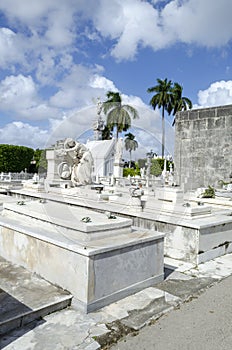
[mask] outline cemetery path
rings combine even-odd
[[[150,350],[177,350],[181,349],[186,350],[216,350],[220,349],[225,350],[230,350],[232,342],[232,301],[231,303],[232,276],[230,276],[208,289],[198,297],[189,302],[180,305],[180,307],[162,317],[151,325],[144,328],[135,336],[129,335],[123,339],[117,344],[112,346],[110,350],[125,350],[129,349]]]
[[[80,311],[78,302],[74,297],[71,306],[58,312],[54,312],[14,330],[9,333],[0,336],[0,349],[9,350],[77,350],[125,350],[129,349],[150,350],[230,350],[232,341],[232,306],[231,299],[232,277],[232,253],[197,266],[168,258],[165,258],[165,280],[157,284],[109,305],[95,312],[87,314]],[[6,306],[6,296],[0,289],[0,299],[3,303],[0,308],[1,314]],[[17,279],[22,279],[25,285],[26,280],[21,273],[15,275]],[[15,300],[11,298],[8,303],[14,310]],[[4,268],[5,274],[10,276],[9,271]],[[35,302],[39,301],[38,295],[36,295]],[[109,346],[118,341],[116,345]]]

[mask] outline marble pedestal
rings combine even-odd
[[[38,201],[29,201],[22,205],[7,203],[4,207],[0,221],[0,255],[11,262],[18,264],[71,292],[77,299],[81,308],[86,312],[90,312],[163,280],[163,253],[164,235],[151,230],[132,230],[131,225],[131,220],[123,218],[108,219],[106,215],[82,208],[60,203],[50,202],[42,203]]]
[[[122,178],[123,176],[123,165],[125,165],[121,162],[115,162],[114,165],[113,170],[113,174],[115,178]]]
[[[177,202],[183,202],[184,200],[184,192],[180,188],[172,187],[167,187],[163,186],[165,187],[156,188],[155,193],[155,197],[159,200],[176,203]]]

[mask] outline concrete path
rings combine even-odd
[[[124,350],[128,349],[139,350],[177,350],[181,349],[186,350],[232,350],[232,277],[228,277],[210,288],[197,298],[188,303],[183,304],[177,309],[163,317],[150,326],[146,327],[140,331],[138,335],[134,336],[128,336],[122,340],[116,345],[109,348],[112,350]]]
[[[232,304],[230,300],[232,283],[232,257],[231,253],[195,267],[191,264],[165,258],[166,270],[166,280],[160,283],[105,307],[98,311],[89,314],[85,314],[78,310],[78,304],[74,299],[70,307],[43,317],[43,318],[26,325],[0,337],[0,349],[9,350],[86,350],[109,349],[113,343],[118,343],[111,349],[125,349],[134,349],[139,343],[139,349],[172,350],[207,350],[206,344],[210,345],[209,350],[226,350],[232,347],[226,347],[228,342],[232,343],[231,334]],[[121,340],[129,334],[125,342]],[[3,306],[0,299],[0,311]],[[219,343],[224,347],[218,346],[217,338]]]

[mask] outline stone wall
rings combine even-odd
[[[208,187],[208,185],[218,187],[218,180],[230,181],[230,175],[232,172],[232,105],[231,105],[180,112],[176,115],[175,138],[175,151],[174,155],[175,171],[175,182],[179,185],[186,191],[195,189],[199,187]]]

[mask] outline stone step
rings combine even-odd
[[[12,264],[1,257],[0,258],[0,335],[6,334],[7,332],[31,322],[36,319],[39,319],[53,312],[63,309],[71,304],[72,296],[70,293],[62,289],[51,284],[40,277],[27,271],[27,270],[22,267]]]

